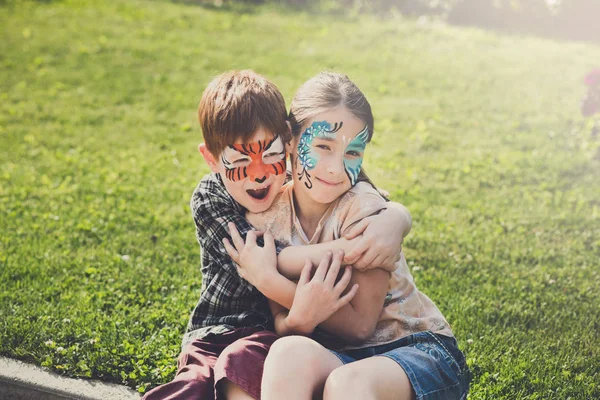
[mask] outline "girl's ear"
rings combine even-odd
[[[200,143],[198,147],[199,152],[201,153],[205,161],[213,172],[218,173],[218,166],[214,156],[213,155],[208,149],[204,143]]]

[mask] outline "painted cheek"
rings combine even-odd
[[[242,180],[246,178],[247,176],[247,167],[235,167],[237,168],[227,169],[225,170],[226,178],[233,182],[237,182]]]
[[[314,139],[311,135],[303,134],[297,148],[298,150],[298,162],[300,163],[300,167],[307,170],[311,170],[315,168],[317,163],[319,160],[319,155],[313,148],[313,139]]]
[[[350,179],[351,185],[355,184],[358,178],[363,160],[363,157],[359,157],[354,159],[349,160],[344,158],[344,165],[346,173]]]

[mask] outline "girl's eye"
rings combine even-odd
[[[232,164],[241,164],[246,162],[250,160],[246,159],[239,159],[234,161],[233,160]]]
[[[262,157],[265,158],[279,156],[282,154],[279,152],[272,152],[267,154],[266,154]]]
[[[317,145],[316,147],[320,149],[327,150],[331,150],[331,148],[329,146],[325,145]]]
[[[348,156],[353,157],[360,157],[361,154],[355,151],[349,151],[345,154]]]

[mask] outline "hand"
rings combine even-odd
[[[272,274],[277,273],[277,258],[273,236],[268,232],[250,231],[247,233],[245,243],[233,222],[228,224],[233,245],[224,237],[223,243],[228,254],[238,265],[238,272],[240,276],[254,286],[260,291],[263,284]],[[258,246],[256,242],[257,237],[263,235],[264,243],[264,247]]]
[[[300,276],[292,306],[286,319],[286,323],[295,330],[305,334],[311,334],[314,328],[352,300],[358,291],[358,284],[354,285],[346,294],[341,296],[350,281],[352,270],[348,265],[339,281],[336,283],[344,251],[338,251],[332,258],[332,252],[327,252],[322,259],[315,273],[311,278],[313,266],[311,262],[307,260]]]
[[[347,232],[344,237],[349,240],[361,235],[363,236],[344,259],[344,263],[351,264],[359,271],[364,271],[375,268],[384,268],[392,273],[396,268],[396,263],[400,258],[404,234],[407,230],[403,220],[395,217],[391,219],[387,213],[392,210],[386,210],[378,214],[364,218]]]

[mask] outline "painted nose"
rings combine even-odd
[[[266,176],[261,177],[263,178],[255,178],[255,181],[258,183],[262,183],[266,180]]]

